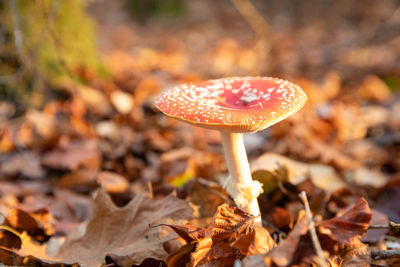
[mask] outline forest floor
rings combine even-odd
[[[78,264],[83,266],[181,266],[198,263],[207,266],[266,266],[320,265],[321,257],[328,266],[400,266],[400,36],[400,12],[394,1],[370,1],[371,5],[355,6],[345,3],[329,6],[310,1],[296,9],[287,9],[284,3],[267,6],[260,3],[257,7],[266,17],[273,31],[257,35],[229,1],[221,1],[209,8],[215,1],[189,1],[186,13],[178,19],[153,18],[140,23],[127,15],[119,1],[96,1],[88,7],[96,25],[101,56],[110,77],[98,77],[88,68],[78,68],[72,73],[85,83],[64,85],[64,99],[49,99],[42,109],[28,109],[20,116],[15,116],[15,105],[9,102],[0,102],[0,261],[6,265],[62,266]],[[154,107],[154,102],[161,92],[181,83],[231,76],[264,75],[286,78],[300,85],[310,98],[302,110],[284,121],[262,132],[245,136],[253,177],[262,183],[264,192],[259,198],[264,228],[254,227],[254,218],[240,211],[218,181],[227,172],[218,132],[195,127],[167,118]],[[309,204],[322,253],[318,257],[309,230],[309,217],[304,209]],[[310,19],[311,6],[319,13]],[[308,201],[298,195],[305,191]],[[260,47],[268,52],[260,56]]]

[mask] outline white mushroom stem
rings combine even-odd
[[[226,131],[221,131],[221,136],[226,162],[230,175],[224,186],[227,191],[234,200],[237,205],[244,210],[253,215],[256,216],[256,220],[257,224],[261,225],[261,219],[259,206],[256,198],[262,193],[262,185],[257,181],[253,181],[251,174],[243,139],[243,133],[234,133]]]

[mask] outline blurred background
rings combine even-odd
[[[101,80],[113,81],[116,86],[132,94],[142,79],[151,77],[159,82],[159,89],[178,82],[238,75],[261,75],[278,76],[290,79],[301,77],[321,81],[328,72],[335,72],[347,84],[359,84],[363,77],[369,74],[377,76],[391,89],[399,88],[399,32],[400,14],[398,2],[389,0],[379,1],[301,1],[289,0],[285,1],[193,0],[119,0],[115,1],[93,0],[76,0],[70,1],[54,0],[18,1],[1,1],[2,24],[0,30],[1,49],[0,53],[1,97],[16,102],[42,106],[46,97],[62,97],[72,80],[82,86]]]
[[[181,83],[231,76],[263,75],[281,77],[300,84],[309,96],[309,101],[305,108],[294,116],[260,133],[246,135],[246,145],[252,162],[265,152],[277,153],[301,164],[317,164],[311,178],[322,189],[331,194],[338,188],[347,188],[335,193],[344,198],[328,207],[330,213],[353,202],[351,196],[363,196],[392,220],[400,219],[400,164],[400,3],[394,0],[285,0],[279,1],[251,0],[36,0],[29,1],[3,0],[0,4],[0,200],[14,206],[47,207],[57,222],[55,232],[66,235],[75,225],[89,217],[90,205],[82,204],[95,189],[104,187],[118,205],[123,205],[136,193],[151,188],[155,195],[178,190],[180,198],[190,196],[192,201],[200,205],[210,181],[217,188],[216,179],[225,169],[218,133],[201,129],[167,118],[155,109],[154,101],[161,92]],[[290,198],[281,187],[283,182],[288,190],[301,183],[287,159],[263,158],[256,177],[264,183],[265,193],[259,199],[266,218],[272,205],[289,203]],[[217,204],[229,199],[220,187],[218,193],[212,197]],[[46,241],[52,233],[44,231],[31,234]],[[213,214],[217,205],[212,205],[201,214],[208,218]],[[287,166],[286,170],[270,168],[271,160]],[[60,207],[61,202],[71,202],[68,213]]]

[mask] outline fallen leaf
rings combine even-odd
[[[349,245],[362,237],[367,231],[372,215],[367,202],[363,197],[356,204],[344,211],[342,215],[336,217],[329,220],[324,221],[320,224],[318,229],[322,233],[326,234],[336,241],[340,244],[345,244]]]
[[[273,241],[267,230],[261,227],[255,227],[253,232],[251,231],[247,234],[237,236],[239,237],[230,245],[234,248],[238,249],[242,254],[246,256],[262,254],[267,253],[274,245]]]
[[[0,131],[0,152],[4,153],[13,151],[15,148],[14,140],[13,139],[13,135],[11,127],[2,127],[2,129]]]
[[[218,209],[212,220],[212,222],[208,228],[199,228],[180,226],[170,226],[184,239],[188,242],[177,251],[169,256],[167,260],[168,266],[182,266],[182,264],[188,264],[188,266],[195,266],[199,264],[205,264],[212,261],[222,266],[232,266],[235,260],[245,256],[265,253],[272,249],[275,244],[273,240],[265,229],[255,225],[255,217],[233,206],[226,204],[222,204]]]
[[[93,205],[93,200],[86,196],[77,194],[67,190],[59,189],[54,192],[55,197],[52,203],[50,204],[49,209],[50,212],[57,221],[56,226],[56,231],[57,233],[65,235],[75,228],[79,224],[90,218],[92,213]]]
[[[118,256],[125,256],[130,258],[134,264],[139,264],[146,258],[164,259],[167,255],[162,245],[165,242],[166,234],[155,228],[150,228],[148,224],[154,224],[159,223],[167,219],[176,220],[184,220],[190,218],[192,210],[186,202],[170,195],[162,199],[153,199],[142,195],[138,195],[128,204],[121,208],[115,206],[109,196],[101,189],[95,198],[93,214],[87,225],[86,230],[80,237],[73,233],[67,236],[67,239],[60,249],[57,255],[62,261],[70,264],[78,262],[82,266],[97,266],[103,263],[107,254],[112,254]]]
[[[275,207],[273,214],[273,223],[277,228],[281,229],[288,228],[292,228],[294,220],[293,216],[285,209],[279,207]]]
[[[202,238],[206,235],[206,229],[201,227],[189,225],[180,225],[164,224],[160,224],[152,227],[164,226],[162,225],[167,226],[174,230],[178,235],[188,243],[198,240]]]
[[[158,93],[161,86],[160,81],[156,78],[158,77],[147,76],[142,79],[138,85],[135,90],[134,99],[136,104],[138,105],[142,105],[150,96],[155,94]]]
[[[36,132],[41,136],[46,139],[49,139],[53,137],[53,136],[57,134],[56,121],[56,119],[52,115],[42,112],[35,110],[29,110],[26,114],[26,118],[33,126]]]
[[[265,267],[269,266],[265,264],[264,259],[264,255],[255,255],[253,256],[249,256],[244,258],[242,262],[242,266],[245,267]]]
[[[35,236],[37,235],[42,236],[45,234],[45,230],[43,229],[43,225],[34,217],[31,214],[20,209],[11,209],[8,216],[6,217],[8,222],[9,222],[12,227],[17,230],[26,232],[30,234],[31,236]],[[49,231],[49,234],[53,234],[55,232],[53,231]]]
[[[108,138],[110,140],[115,142],[119,142],[121,139],[121,135],[120,130],[118,126],[114,121],[110,120],[105,120],[97,123],[95,127],[96,132],[97,136],[104,138]]]
[[[164,261],[155,259],[153,258],[147,258],[143,260],[140,264],[134,264],[130,258],[128,257],[124,257],[111,254],[106,257],[106,265],[111,264],[115,264],[116,266],[120,266],[141,267],[167,267],[166,263]]]
[[[358,185],[363,186],[370,186],[378,188],[379,187],[383,186],[387,181],[387,177],[380,172],[379,171],[369,170],[365,168],[358,168],[348,175],[348,179]]]
[[[109,193],[121,193],[125,192],[129,188],[129,184],[126,178],[116,173],[107,171],[104,171],[99,173],[96,179],[99,184]]]
[[[364,78],[364,79],[358,89],[358,94],[365,99],[374,101],[379,102],[383,102],[388,99],[390,98],[390,90],[387,84],[378,77],[374,75],[369,75]]]
[[[389,228],[387,229],[369,229],[366,233],[361,239],[362,242],[376,243],[377,242],[386,234],[389,232]],[[371,208],[372,216],[370,223],[371,226],[380,225],[388,225],[389,221],[388,216],[374,209],[372,209]]]
[[[134,104],[134,100],[131,94],[129,94],[119,90],[116,90],[112,92],[110,97],[111,101],[111,102],[117,110],[119,112],[122,114],[127,114],[131,112],[133,108]]]
[[[32,259],[34,262],[45,263],[55,263],[59,262],[59,259],[48,256],[46,252],[47,246],[46,244],[40,244],[35,241],[25,232],[19,233],[16,231],[14,229],[2,226],[2,231],[7,231],[18,237],[20,240],[20,248],[16,249],[8,249],[4,247],[1,247],[2,253],[0,253],[0,262],[8,262],[7,264],[15,265],[15,263],[20,261],[20,265],[24,264],[33,265],[33,263],[29,263]]]
[[[265,262],[269,267],[272,263],[272,262],[278,266],[288,266],[292,261],[293,257],[295,253],[298,248],[298,244],[301,237],[307,233],[309,228],[308,225],[308,220],[305,211],[301,210],[298,216],[297,222],[293,229],[289,234],[288,237],[280,242],[277,247],[273,248],[270,254],[265,257]]]
[[[63,175],[57,183],[57,187],[62,188],[74,188],[85,187],[92,188],[96,186],[97,186],[96,179],[97,173],[98,175],[98,170],[89,169],[83,168],[81,168],[67,173]]]
[[[32,179],[37,179],[44,178],[45,173],[40,164],[39,156],[28,151],[26,152],[18,153],[11,155],[9,159],[4,161],[0,166],[0,169],[3,174],[7,176],[15,176],[19,174]]]
[[[271,185],[275,185],[275,188],[279,183],[288,182],[294,185],[297,185],[303,181],[309,176],[314,184],[328,192],[330,192],[342,187],[347,186],[331,166],[316,164],[309,164],[298,162],[277,154],[269,153],[265,153],[258,158],[251,165],[251,169],[253,178],[263,183],[265,192],[271,192]]]
[[[99,169],[101,162],[101,156],[99,151],[95,140],[88,139],[88,140],[75,141],[71,141],[64,146],[61,146],[52,151],[45,154],[42,160],[42,164],[48,167],[56,169],[69,170],[76,170],[80,167],[84,166],[90,169]]]
[[[112,109],[112,108],[103,92],[87,86],[79,86],[78,89],[79,96],[83,101],[86,105],[88,107],[95,113],[105,116],[111,113]]]
[[[400,203],[400,178],[396,178],[398,179],[393,179],[389,181],[386,185],[381,188],[380,189],[377,195],[377,201],[376,199],[375,209],[387,215],[390,221],[396,221],[394,222],[400,221],[400,205],[397,203]]]
[[[229,201],[229,197],[219,183],[198,178],[189,181],[185,184],[183,190],[186,194],[191,202],[198,207],[196,210],[198,214],[195,215],[200,218],[209,218],[213,216],[217,210],[218,206],[222,205],[224,203]]]

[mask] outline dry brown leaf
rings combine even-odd
[[[88,108],[89,108],[95,113],[102,114],[100,115],[106,116],[106,115],[111,113],[112,112],[112,108],[103,92],[87,86],[79,86],[78,90],[79,96]]]
[[[360,239],[366,232],[371,218],[371,214],[367,202],[361,198],[357,204],[344,211],[342,215],[329,220],[324,221],[318,225],[317,230],[318,237],[322,247],[326,251],[345,258],[350,258],[355,255],[362,255],[365,251],[365,246],[361,243]],[[279,266],[287,266],[290,264],[310,263],[314,261],[315,252],[314,247],[308,232],[308,220],[303,210],[299,214],[299,218],[297,223],[286,239],[280,242],[265,259],[265,263],[269,266],[272,264]]]
[[[130,258],[118,256],[112,254],[107,256],[106,261],[107,265],[110,264],[116,264],[116,266],[121,266],[140,267],[167,267],[166,263],[164,261],[151,258],[147,258],[142,261],[142,263],[138,264],[134,264]]]
[[[160,226],[167,226],[174,230],[178,235],[188,243],[198,240],[202,238],[206,235],[206,228],[198,227],[199,226],[185,225],[180,225],[162,224],[157,225]]]
[[[55,117],[47,113],[35,110],[29,110],[26,114],[26,118],[33,126],[36,132],[42,137],[46,139],[50,139],[51,138],[55,135],[57,134],[56,121]]]
[[[224,203],[229,201],[229,197],[220,184],[215,182],[209,181],[199,178],[188,181],[184,186],[183,190],[186,192],[189,199],[193,204],[197,206],[196,213],[197,217],[201,218],[205,218],[209,219],[214,215],[218,207]]]
[[[43,178],[45,173],[40,165],[39,156],[28,151],[26,152],[18,153],[11,155],[9,159],[5,160],[0,166],[0,170],[4,175],[9,176],[15,176],[18,174],[29,178],[36,179]]]
[[[366,232],[369,226],[372,215],[367,202],[363,197],[358,202],[358,203],[347,209],[342,215],[323,222],[319,225],[319,231],[330,236],[334,240],[341,244],[345,244],[349,245],[362,237]]]
[[[96,179],[99,184],[109,193],[122,193],[127,191],[129,187],[129,184],[126,178],[119,174],[112,172],[106,171],[104,171],[99,173]]]
[[[120,90],[116,90],[111,93],[110,100],[113,105],[117,110],[119,112],[122,114],[127,114],[131,112],[133,108],[134,104],[134,100],[131,94],[126,93]]]
[[[55,197],[49,208],[50,212],[57,221],[56,226],[56,233],[66,234],[65,235],[75,228],[78,224],[86,220],[91,217],[93,206],[93,200],[86,196],[77,194],[67,190],[55,190],[54,193]]]
[[[281,182],[288,182],[294,185],[297,185],[309,177],[315,185],[329,192],[345,186],[345,184],[333,168],[327,165],[315,164],[309,164],[298,162],[277,154],[269,153],[265,153],[259,157],[256,161],[252,163],[251,169],[253,178],[258,180],[264,184],[264,191],[269,192],[268,187],[271,183],[276,185]],[[285,171],[281,169],[285,167]]]
[[[305,211],[301,210],[298,216],[298,220],[292,231],[289,233],[288,237],[280,242],[277,247],[274,248],[271,252],[265,259],[265,263],[269,266],[273,263],[272,262],[278,266],[288,266],[292,261],[293,257],[295,253],[298,248],[298,244],[301,237],[307,233],[308,229],[308,220]]]
[[[293,216],[289,213],[289,211],[280,207],[275,207],[272,217],[273,221],[273,223],[277,228],[281,229],[288,228],[292,228],[294,220]]]
[[[61,177],[57,183],[57,187],[62,188],[69,188],[86,187],[91,188],[97,186],[96,179],[97,173],[98,175],[98,170],[88,169],[84,168],[80,168],[80,169],[69,172],[68,172],[62,176]]]
[[[389,229],[369,229],[366,233],[362,238],[361,241],[364,242],[374,243],[379,241],[385,234],[389,232]],[[371,209],[372,215],[372,217],[370,223],[371,226],[378,225],[388,225],[389,221],[388,216],[374,209]]]
[[[170,226],[183,238],[188,242],[177,251],[169,256],[167,260],[168,266],[181,266],[185,263],[189,266],[201,265],[213,261],[223,266],[232,266],[235,260],[250,255],[262,254],[267,252],[274,246],[274,242],[267,231],[263,228],[255,226],[255,217],[237,208],[227,204],[222,204],[218,209],[212,220],[211,225],[207,228],[199,228],[191,226]]]
[[[384,174],[380,172],[375,170],[371,170],[364,168],[357,168],[354,172],[349,175],[350,180],[356,184],[362,186],[367,186],[376,187],[374,188],[382,187],[387,182],[387,178]]]
[[[36,214],[32,212],[27,212],[21,209],[15,208],[9,210],[9,213],[7,217],[6,216],[7,220],[12,227],[20,231],[26,231],[29,235],[33,236],[37,236],[39,239],[43,239],[46,234],[50,235],[54,234],[54,225],[51,225],[54,223],[53,219],[50,214],[46,211],[47,212],[41,214],[39,213]]]
[[[11,127],[3,127],[1,128],[0,129],[0,152],[4,153],[6,152],[10,152],[15,149],[14,141],[13,139],[13,135]]]
[[[247,234],[237,236],[239,237],[230,245],[234,248],[238,249],[242,254],[246,256],[262,254],[266,253],[274,246],[274,242],[269,234],[267,230],[261,227],[255,227],[253,232],[252,231]],[[267,248],[266,244],[270,245]]]
[[[400,205],[397,203],[400,203],[400,177],[395,179],[391,179],[386,185],[379,189],[379,191],[377,194],[377,200],[375,206],[376,209],[388,216],[390,221],[394,221],[396,222],[400,221]]]
[[[134,98],[136,105],[142,105],[145,101],[149,99],[150,96],[155,94],[158,93],[161,86],[159,79],[156,78],[158,77],[147,76],[142,79],[138,85],[135,90]]]
[[[362,98],[378,102],[383,102],[389,99],[391,95],[390,89],[387,84],[378,77],[374,75],[367,75],[362,82],[362,83],[358,89],[358,93]]]
[[[68,143],[64,146],[61,146],[50,152],[44,155],[42,160],[42,164],[48,167],[56,169],[71,170],[76,170],[83,165],[89,169],[99,169],[101,162],[101,155],[99,151],[95,140],[87,139],[88,140],[76,141],[72,141]]]
[[[19,256],[33,256],[45,262],[55,262],[60,261],[56,258],[55,258],[48,256],[46,252],[47,246],[47,244],[39,244],[33,241],[29,235],[25,232],[24,232],[19,236],[22,242],[21,247],[18,251]]]
[[[72,232],[60,249],[57,255],[63,262],[72,263],[78,262],[82,266],[97,266],[103,263],[107,254],[129,257],[134,264],[139,264],[146,258],[163,259],[168,255],[162,246],[165,241],[166,233],[157,228],[150,228],[149,224],[159,223],[168,219],[173,220],[185,220],[191,217],[192,211],[187,202],[170,195],[162,199],[153,199],[142,195],[138,195],[128,204],[121,208],[115,206],[110,198],[105,191],[100,190],[95,198],[93,214],[87,225],[85,232],[79,236]]]
[[[34,264],[31,261],[42,263],[55,263],[59,262],[59,259],[48,256],[46,252],[47,244],[40,244],[35,241],[25,232],[19,233],[14,230],[6,227],[0,230],[7,231],[18,237],[20,240],[20,248],[16,249],[8,249],[4,247],[1,247],[0,257],[0,261],[7,264],[14,265],[18,262],[21,266],[23,264],[27,266]]]

